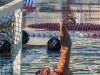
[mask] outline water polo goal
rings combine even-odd
[[[4,0],[0,1],[0,37],[1,44],[0,46],[3,48],[1,49],[0,47],[0,52],[2,50],[8,50],[9,47],[9,54],[8,52],[4,52],[0,53],[0,75],[21,75],[21,58],[22,42],[22,34],[21,36],[22,32],[21,33],[22,29],[22,16],[23,0]],[[5,40],[8,42],[5,42],[1,41],[1,40]],[[10,44],[10,45],[7,44],[11,43]]]

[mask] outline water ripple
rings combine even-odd
[[[100,75],[100,47],[98,41],[98,39],[95,39],[95,40],[91,38],[87,39],[88,38],[72,38],[72,43],[73,43],[71,51],[71,55],[70,66],[71,70],[74,74],[75,75]],[[40,68],[47,67],[56,69],[60,54],[57,54],[53,53],[47,54],[45,50],[47,49],[45,48],[35,48],[31,49],[25,52],[23,54],[25,53],[26,55],[27,56],[32,54],[32,56],[41,55],[36,58],[32,59],[33,60],[24,64],[22,64],[22,69],[23,73],[30,75],[35,72]]]

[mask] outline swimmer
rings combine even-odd
[[[51,70],[48,68],[44,68],[36,72],[36,75],[73,75],[71,71],[70,70],[69,64],[70,62],[70,58],[71,48],[72,44],[70,36],[67,30],[65,25],[67,25],[69,23],[75,23],[75,18],[70,16],[66,16],[60,23],[60,40],[61,48],[60,53],[61,51],[59,62],[58,60],[57,71],[53,70]],[[71,20],[70,22],[68,21]]]
[[[61,46],[60,41],[58,38],[59,37],[53,37],[49,39],[46,46],[46,50],[48,54],[53,52],[54,53],[60,53]]]
[[[27,49],[35,47],[46,47],[47,53],[52,53],[50,52],[59,53],[61,48],[60,41],[58,38],[59,37],[53,37],[48,40],[46,45],[33,45],[27,44],[29,40],[29,38],[28,33],[24,30],[21,32],[23,33],[22,36],[22,46],[23,44],[22,48],[25,49]]]
[[[11,45],[9,41],[5,40],[0,40],[0,56],[11,56]]]
[[[33,45],[27,44],[29,40],[29,36],[27,32],[24,30],[22,32],[22,47],[23,49],[27,49],[35,47],[45,47],[47,45]]]

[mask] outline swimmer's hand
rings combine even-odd
[[[78,18],[71,16],[69,16],[67,15],[60,23],[61,26],[66,25],[70,23],[75,23],[76,24],[75,18],[76,19]]]

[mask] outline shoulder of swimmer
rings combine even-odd
[[[27,44],[23,44],[22,48],[24,49],[28,48],[39,47],[46,47],[46,45],[33,45]]]

